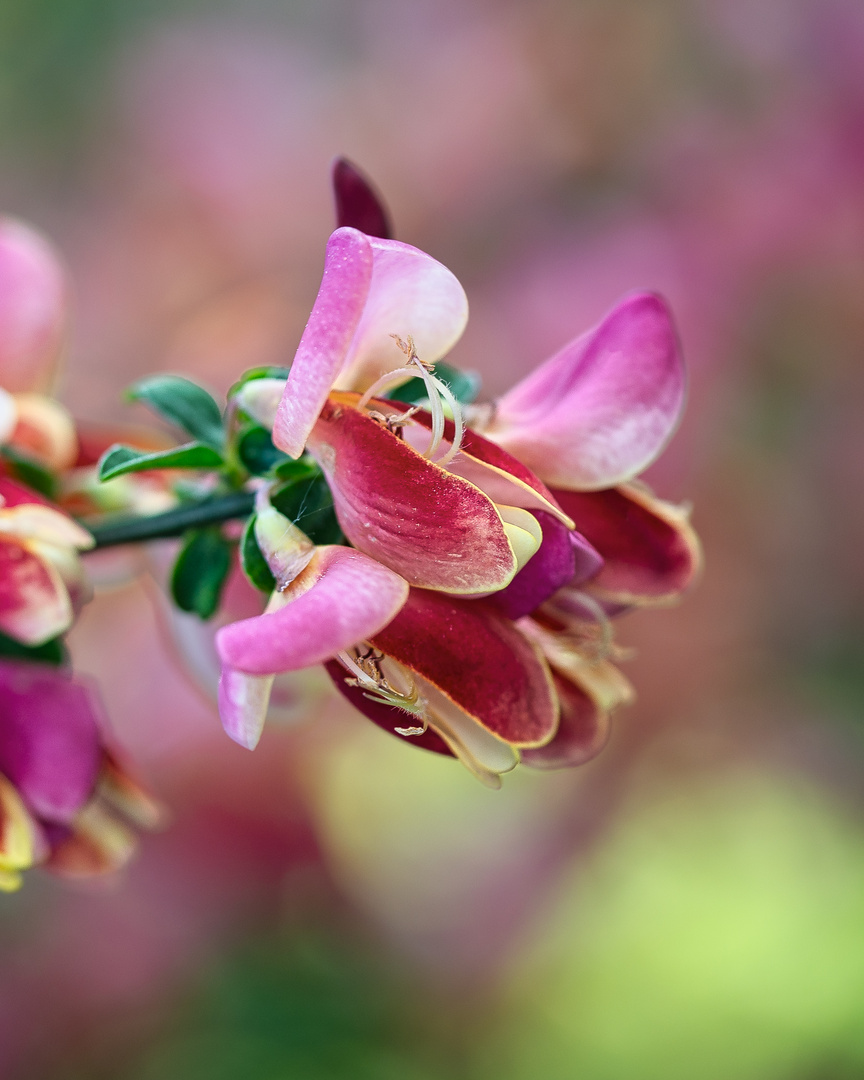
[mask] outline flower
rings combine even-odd
[[[294,458],[309,452],[327,478],[339,524],[354,549],[317,547],[263,500],[255,536],[278,584],[265,614],[221,628],[216,640],[224,667],[219,706],[228,734],[251,748],[261,733],[272,675],[323,662],[342,693],[373,721],[432,750],[455,754],[490,785],[521,759],[540,768],[579,764],[605,743],[612,708],[632,698],[632,689],[616,667],[609,617],[635,606],[672,601],[692,581],[700,562],[698,542],[682,509],[656,499],[635,477],[660,453],[676,427],[684,401],[684,367],[670,313],[661,297],[644,291],[624,298],[597,327],[575,340],[492,405],[464,411],[434,366],[458,338],[468,317],[464,291],[449,270],[415,248],[344,225],[329,240],[322,285],[287,379],[245,383],[239,404],[272,430],[275,445]],[[410,378],[423,379],[430,407],[423,409],[380,396]],[[354,200],[370,216],[353,174],[339,214],[344,221]]]
[[[9,891],[20,887],[22,871],[38,863],[60,874],[89,875],[113,870],[126,861],[134,845],[132,826],[153,827],[160,817],[158,807],[135,782],[104,739],[93,689],[73,679],[66,671],[48,665],[0,660],[0,890]]]

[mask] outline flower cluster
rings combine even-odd
[[[464,406],[438,364],[460,337],[469,314],[464,290],[449,269],[415,247],[352,227],[352,219],[386,228],[387,217],[357,173],[341,164],[335,175],[341,225],[328,241],[324,276],[314,307],[287,378],[249,379],[237,390],[236,405],[271,430],[274,446],[293,459],[312,460],[326,479],[339,528],[350,546],[314,542],[268,501],[268,488],[259,488],[254,535],[276,583],[265,614],[221,628],[216,641],[223,666],[219,708],[229,735],[252,748],[260,737],[273,675],[323,662],[338,689],[370,720],[421,747],[457,757],[492,787],[521,760],[540,768],[582,764],[607,740],[610,710],[631,698],[631,687],[616,666],[609,618],[637,606],[671,602],[691,583],[699,565],[699,547],[684,510],[658,499],[635,477],[658,456],[677,425],[684,401],[685,373],[670,313],[661,298],[649,292],[627,295],[593,330],[577,338],[494,404]]]

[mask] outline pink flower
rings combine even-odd
[[[460,284],[446,268],[415,248],[342,226],[329,239],[323,282],[286,384],[246,383],[243,405],[261,420],[272,419],[274,443],[293,457],[311,453],[330,485],[339,525],[355,549],[313,547],[292,524],[270,516],[255,534],[279,584],[266,614],[222,628],[216,642],[224,667],[220,709],[228,732],[243,745],[255,746],[263,724],[272,674],[324,662],[339,689],[372,720],[435,751],[457,754],[481,779],[493,784],[522,758],[540,768],[579,763],[596,753],[607,737],[609,712],[633,693],[615,666],[608,617],[634,605],[669,602],[691,582],[699,563],[699,546],[682,510],[658,500],[634,479],[660,453],[676,427],[684,400],[684,369],[670,313],[657,295],[639,292],[624,299],[596,328],[573,342],[493,405],[464,411],[433,368],[466,326],[467,304]],[[412,376],[425,380],[429,411],[379,396]],[[340,216],[353,199],[369,215],[352,174],[347,202],[343,183]]]
[[[156,806],[132,779],[104,741],[93,692],[60,669],[41,664],[0,660],[0,889],[8,891],[20,886],[20,873],[37,863],[61,874],[87,875],[115,869],[127,859],[135,843],[131,825],[153,826],[160,815]]]

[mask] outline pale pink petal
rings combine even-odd
[[[238,744],[251,750],[257,747],[266,718],[275,675],[251,675],[228,668],[224,668],[219,684],[218,697],[219,713],[226,733]]]
[[[338,373],[342,370],[366,303],[372,277],[373,256],[369,239],[355,229],[343,228],[332,233],[327,246],[324,274],[315,304],[300,342],[276,416],[273,431],[274,442],[280,449],[296,458],[302,454],[306,441]]]
[[[676,428],[683,406],[685,387],[684,365],[671,315],[662,297],[641,291],[625,298],[592,330],[571,343],[501,398],[486,434],[538,474],[549,485],[568,490],[595,490],[609,487],[635,477],[657,457]]]
[[[251,674],[262,675],[295,670],[320,663],[383,629],[403,605],[408,594],[408,585],[400,576],[359,552],[345,547],[320,547],[310,563],[282,595],[286,604],[281,610],[241,621],[222,628],[217,634],[216,643],[223,666]]]
[[[42,559],[14,539],[0,537],[0,631],[27,645],[34,646],[44,643],[67,630],[73,619],[73,608],[61,575],[51,563]]]
[[[66,289],[63,272],[56,254],[44,238],[22,222],[4,217],[0,221],[0,385],[13,392],[48,388],[66,329]]]
[[[468,318],[468,302],[463,288],[451,271],[421,250],[394,240],[371,238],[370,242],[374,259],[371,284],[361,319],[335,385],[337,389],[365,390],[384,374],[404,365],[406,358],[394,342],[393,335],[413,339],[418,357],[427,362],[434,362],[446,355],[462,335]]]

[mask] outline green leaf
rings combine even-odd
[[[21,481],[32,489],[53,500],[58,496],[58,484],[55,475],[28,455],[23,453],[8,444],[0,449],[0,454],[10,464],[13,477]]]
[[[295,524],[317,545],[345,543],[345,540],[334,511],[332,494],[323,476],[319,473],[311,478],[289,483],[271,492],[270,502],[276,509]]]
[[[29,660],[59,666],[67,662],[68,656],[62,637],[57,637],[37,646],[28,646],[0,632],[0,656],[15,659]]]
[[[253,368],[248,370],[241,375],[240,379],[229,388],[227,395],[229,399],[236,395],[245,384],[251,381],[263,378],[270,378],[287,379],[290,371],[289,367],[273,366],[262,366]]]
[[[249,519],[245,527],[240,543],[240,550],[241,564],[244,572],[253,586],[266,593],[271,593],[276,587],[276,582],[267,562],[259,547],[255,534],[254,528],[257,515],[253,514]]]
[[[144,402],[165,419],[185,431],[196,440],[218,450],[224,445],[224,434],[221,410],[211,395],[201,387],[187,379],[176,375],[162,374],[147,378],[136,383],[127,391],[127,396],[132,400]]]
[[[171,593],[178,607],[182,610],[195,613],[202,619],[208,619],[217,611],[224,585],[231,568],[232,556],[232,544],[223,535],[219,526],[190,531],[187,535],[173,569],[171,580]]]
[[[244,430],[239,437],[237,444],[237,453],[242,463],[251,474],[260,476],[269,473],[275,466],[293,460],[273,445],[270,432],[262,426],[254,425]]]
[[[472,372],[465,372],[440,362],[435,365],[434,375],[447,385],[460,404],[468,404],[474,401],[479,393],[481,382],[479,374]],[[428,397],[424,381],[420,378],[413,378],[391,391],[386,396],[390,399],[412,404],[422,404]]]
[[[103,482],[125,473],[167,468],[215,468],[223,465],[223,458],[214,449],[199,442],[193,442],[159,452],[145,452],[120,444],[114,444],[102,456],[99,462],[98,479]]]
[[[289,458],[276,465],[273,471],[275,477],[282,480],[296,482],[313,478],[321,475],[318,465],[308,455],[297,460]]]

